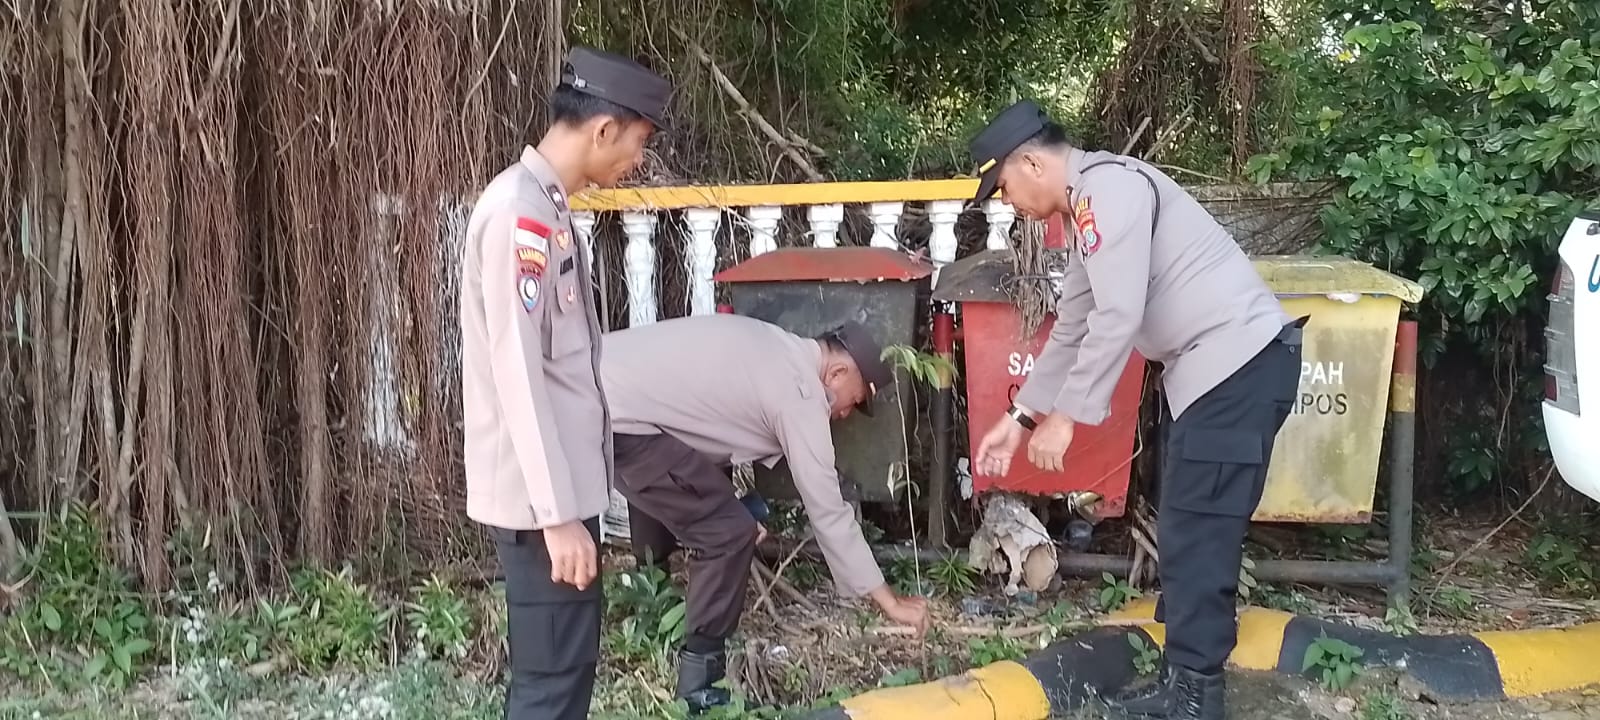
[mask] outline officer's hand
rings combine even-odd
[[[1069,418],[1055,412],[1046,417],[1033,434],[1028,445],[1028,458],[1035,466],[1046,471],[1060,471],[1064,469],[1064,454],[1074,437],[1074,422]]]
[[[758,545],[764,541],[768,536],[768,532],[764,525],[765,524],[758,523],[757,528],[756,544]]]
[[[919,637],[927,631],[929,624],[929,616],[927,602],[923,597],[901,596],[895,596],[893,600],[881,608],[884,614],[888,619],[897,624],[912,627]]]
[[[1015,421],[1008,417],[1003,416],[983,437],[975,454],[974,464],[977,474],[995,477],[1007,475],[1012,458],[1023,437],[1023,428]]]
[[[585,590],[596,577],[598,563],[596,547],[587,527],[581,522],[573,521],[560,525],[546,528],[543,533],[551,562],[551,578],[553,582],[569,584],[580,590]]]

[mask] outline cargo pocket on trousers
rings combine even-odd
[[[1249,517],[1261,498],[1264,482],[1264,455],[1262,437],[1258,432],[1241,430],[1197,429],[1188,431],[1181,441],[1178,456],[1179,461],[1164,489],[1173,508],[1187,512],[1234,517]]]
[[[545,674],[561,673],[598,662],[602,605],[598,600],[548,603],[514,604],[509,605],[509,641],[510,663],[512,671]]]

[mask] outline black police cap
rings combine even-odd
[[[868,395],[857,405],[857,409],[869,417],[873,416],[872,406],[878,394],[894,382],[893,372],[882,357],[883,350],[867,329],[858,323],[851,321],[843,324],[826,334],[841,344],[854,361],[868,387]]]
[[[1043,130],[1050,119],[1040,107],[1031,101],[1024,100],[1016,103],[1002,111],[969,142],[969,151],[981,177],[978,191],[968,205],[984,201],[994,195],[1001,167],[1010,153],[1023,143]]]
[[[648,119],[659,128],[664,126],[664,112],[672,89],[670,82],[658,74],[625,57],[583,46],[575,46],[570,51],[563,65],[561,83],[582,93],[606,100],[634,111]]]

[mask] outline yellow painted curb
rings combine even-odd
[[[1496,659],[1505,695],[1512,697],[1524,697],[1574,689],[1600,683],[1600,662],[1595,658],[1600,651],[1600,622],[1566,628],[1474,633],[1475,637],[1488,647]]]
[[[1002,661],[955,676],[913,686],[879,689],[840,703],[847,715],[856,720],[966,720],[972,718],[989,718],[993,720],[1045,720],[1050,715],[1050,704],[1038,680],[1021,664],[1011,661]]]
[[[1238,641],[1228,660],[1229,664],[1242,669],[1269,671],[1276,670],[1282,649],[1285,629],[1294,616],[1289,613],[1251,606],[1243,608],[1238,615]],[[1115,621],[1153,620],[1156,603],[1154,599],[1142,598],[1129,603],[1108,617]],[[1164,647],[1166,640],[1164,624],[1153,623],[1138,626],[1159,645]]]

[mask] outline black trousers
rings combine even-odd
[[[1275,438],[1295,404],[1301,365],[1300,331],[1305,317],[1292,323],[1242,368],[1190,406],[1168,429],[1158,510],[1159,572],[1162,588],[1156,616],[1167,628],[1166,660],[1171,664],[1205,673],[1220,672],[1237,641],[1236,594],[1246,532],[1262,496]]]
[[[737,628],[744,606],[751,565],[755,550],[756,521],[736,496],[730,477],[713,462],[678,439],[664,433],[656,435],[614,435],[618,491],[629,501],[630,542],[641,564],[665,563],[668,555],[680,546],[689,552],[689,578],[685,624],[687,649],[700,653],[719,651]]]
[[[551,580],[551,560],[541,531],[516,531],[490,527],[504,572],[508,619],[510,678],[504,712],[505,720],[579,720],[588,717],[594,685],[604,604],[603,584],[598,576],[585,590]],[[600,527],[598,517],[584,521],[598,548]]]

